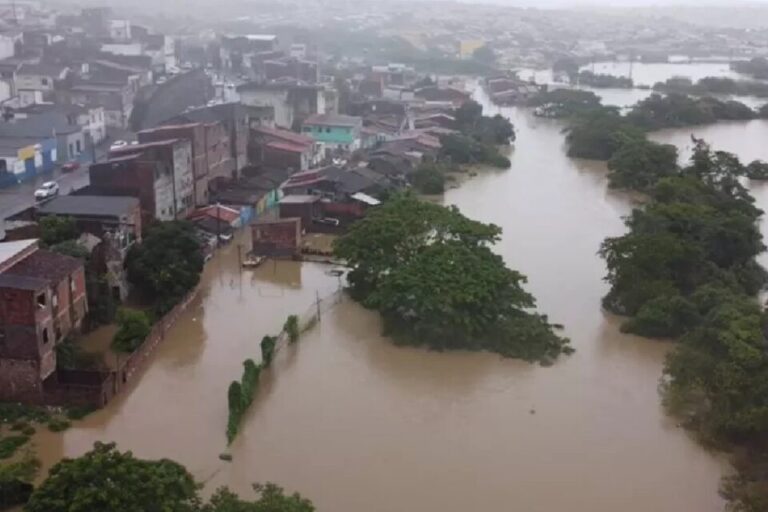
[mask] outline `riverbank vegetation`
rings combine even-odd
[[[765,248],[758,223],[763,212],[755,206],[753,198],[739,180],[764,168],[765,163],[742,164],[735,155],[713,150],[705,143],[697,139],[691,161],[680,169],[672,164],[677,153],[668,147],[643,140],[626,141],[610,160],[613,185],[646,193],[649,200],[626,219],[627,234],[605,240],[600,252],[607,262],[610,290],[603,300],[604,308],[628,317],[621,330],[649,337],[673,338],[680,340],[666,360],[662,382],[664,405],[707,444],[734,451],[737,474],[724,480],[721,491],[734,511],[753,512],[763,511],[768,501],[768,413],[768,358],[765,329],[768,316],[755,298],[768,280],[768,275],[755,259]]]
[[[682,77],[673,77],[663,82],[659,82],[654,85],[653,89],[661,92],[703,96],[715,94],[723,95],[744,96],[753,96],[763,98],[768,97],[768,83],[759,81],[741,80],[736,80],[724,77],[706,77],[694,82],[691,79]]]
[[[351,296],[364,305],[381,313],[387,334],[399,343],[428,347],[437,350],[455,349],[484,350],[546,364],[551,363],[561,354],[573,352],[568,340],[555,334],[556,326],[550,323],[546,316],[535,313],[535,299],[524,290],[525,276],[507,267],[501,258],[489,248],[500,239],[500,228],[468,219],[457,210],[422,201],[410,195],[402,195],[389,200],[372,211],[335,243],[336,256],[346,260],[353,270],[348,275]]]
[[[637,103],[626,115],[622,115],[614,108],[600,106],[572,117],[567,138],[569,156],[603,160],[609,160],[620,147],[629,140],[640,141],[644,139],[647,132],[660,129],[712,123],[721,120],[747,120],[756,118],[758,114],[747,106],[737,101],[722,101],[711,97],[695,98],[677,94],[662,95],[653,94],[647,98]]]
[[[206,503],[200,493],[202,487],[183,465],[169,459],[147,460],[137,458],[130,452],[120,452],[114,444],[96,443],[91,451],[75,459],[64,459],[53,467],[45,481],[33,491],[25,507],[26,512],[59,512],[108,510],[112,512],[157,511],[190,512],[233,512],[237,511],[270,512],[314,512],[314,507],[311,502],[298,494],[286,495],[281,487],[271,483],[253,485],[257,498],[252,501],[244,500],[224,487],[217,490]]]
[[[430,195],[444,193],[449,170],[445,164],[434,162],[426,162],[421,164],[412,174],[409,179],[414,189],[420,193]]]
[[[579,72],[576,76],[572,77],[570,81],[578,83],[580,86],[584,86],[596,88],[633,88],[634,84],[632,79],[628,77],[622,77],[609,74],[599,74],[586,70],[584,70]]]
[[[126,262],[129,279],[145,299],[151,303],[156,313],[161,315],[169,311],[177,304],[198,284],[203,268],[203,258],[192,224],[184,221],[157,222],[149,226],[141,244],[134,244],[129,251]]]
[[[469,100],[456,110],[454,115],[457,129],[459,133],[440,136],[442,146],[438,156],[438,161],[449,164],[487,164],[502,168],[509,167],[510,163],[508,159],[499,152],[498,146],[509,145],[516,139],[514,128],[508,119],[498,114],[491,117],[483,115],[483,107],[473,100]]]
[[[536,114],[542,117],[557,118],[569,118],[606,108],[601,105],[601,100],[594,92],[575,89],[553,89],[555,90],[543,91],[535,95],[528,100],[527,105],[533,107],[537,107]]]
[[[768,60],[764,57],[757,57],[747,61],[737,61],[731,63],[731,68],[735,71],[739,73],[748,75],[756,79],[768,79]]]

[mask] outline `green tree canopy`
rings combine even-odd
[[[192,477],[182,465],[166,459],[151,461],[136,458],[129,452],[120,452],[111,444],[96,443],[91,451],[76,459],[64,459],[52,468],[47,479],[35,490],[25,508],[26,512],[88,512],[100,510],[115,512],[193,512],[198,505],[197,486]]]
[[[536,301],[522,288],[526,278],[518,272],[508,269],[501,258],[489,249],[501,234],[498,227],[466,219],[455,207],[448,208],[421,201],[411,196],[398,196],[370,211],[368,216],[357,223],[336,244],[336,253],[354,268],[349,275],[352,295],[365,305],[381,312],[387,331],[396,341],[439,349],[492,350],[506,356],[550,362],[563,352],[571,352],[567,341],[556,336],[546,318],[532,312]]]
[[[651,201],[642,208],[634,210],[626,220],[629,231],[625,235],[607,239],[602,245],[601,254],[606,260],[611,288],[604,300],[604,306],[613,311],[636,317],[624,327],[630,331],[652,336],[679,336],[698,323],[685,301],[702,287],[715,282],[745,294],[756,293],[766,281],[765,271],[756,263],[755,257],[765,249],[757,223],[762,212],[753,206],[753,199],[737,179],[746,172],[736,157],[730,154],[712,151],[699,140],[690,163],[675,176],[661,178],[650,190]],[[649,180],[642,183],[647,188]]]
[[[661,178],[675,175],[678,171],[677,160],[678,154],[675,146],[654,143],[644,138],[627,137],[608,161],[609,177],[611,187],[646,192],[652,189]]]
[[[286,495],[281,487],[271,483],[253,485],[258,499],[251,501],[241,499],[225,487],[217,490],[206,504],[199,495],[200,486],[183,466],[169,459],[153,460],[138,459],[130,452],[120,452],[113,443],[105,444],[96,442],[91,451],[76,459],[64,459],[53,467],[47,478],[33,493],[25,508],[26,512],[91,512],[98,511],[121,512],[314,512],[314,507],[311,502],[298,494]]]
[[[156,223],[149,227],[142,243],[132,246],[127,258],[128,279],[147,297],[152,299],[158,312],[162,313],[169,310],[198,284],[203,267],[203,258],[192,225],[181,221]]]
[[[41,241],[45,246],[49,247],[78,238],[79,234],[75,221],[72,217],[56,216],[47,216],[40,219],[39,223],[41,235]]]
[[[151,323],[149,317],[145,312],[138,310],[126,308],[120,308],[117,313],[116,320],[119,327],[113,338],[112,345],[113,349],[119,352],[124,352],[129,353],[134,351],[140,346],[151,331]]]
[[[211,498],[209,503],[202,508],[200,512],[314,512],[315,508],[311,502],[297,493],[286,495],[281,487],[271,483],[261,485],[256,483],[253,487],[258,496],[257,500],[249,502],[241,499],[226,488],[218,489]]]
[[[422,163],[409,177],[410,182],[417,191],[424,194],[439,194],[444,192],[446,179],[444,166],[436,163]]]

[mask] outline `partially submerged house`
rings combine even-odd
[[[0,243],[0,401],[18,401],[41,404],[50,402],[46,397],[45,387],[47,383],[55,383],[57,370],[56,347],[71,333],[80,329],[87,310],[87,302],[84,266],[82,260],[39,249],[37,239]]]

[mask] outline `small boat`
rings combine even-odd
[[[263,263],[266,258],[263,256],[250,256],[244,260],[242,264],[243,268],[255,268],[259,266]]]

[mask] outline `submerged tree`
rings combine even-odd
[[[336,253],[354,267],[349,276],[352,294],[365,305],[381,312],[388,332],[398,341],[441,349],[493,350],[504,355],[549,362],[562,352],[570,352],[567,341],[554,335],[547,319],[532,312],[536,301],[523,288],[525,276],[507,268],[502,259],[488,248],[500,237],[498,226],[482,224],[464,217],[458,210],[420,201],[412,196],[399,196],[374,209],[337,242]],[[516,345],[527,344],[528,350]]]

